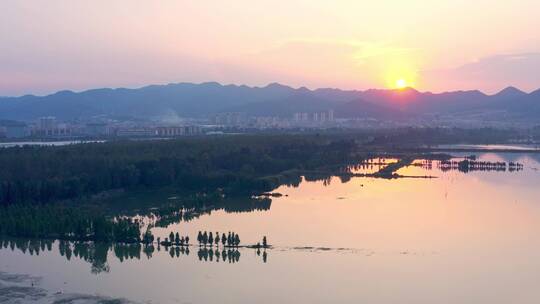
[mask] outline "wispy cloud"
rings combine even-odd
[[[234,68],[234,72],[238,73],[238,67],[253,74],[261,73],[274,77],[273,81],[286,82],[293,85],[305,85],[313,87],[321,87],[366,88],[386,86],[391,76],[393,82],[398,74],[405,74],[412,79],[417,70],[418,50],[410,48],[400,47],[386,41],[329,40],[299,39],[285,41],[276,46],[248,54],[241,54],[236,57],[223,58],[221,62],[226,63],[226,69]]]
[[[534,52],[531,53],[501,54],[478,59],[474,61],[455,68],[422,71],[421,75],[424,84],[428,87],[441,90],[464,89],[481,89],[489,93],[494,93],[508,86],[515,86],[528,91],[537,90],[540,86],[540,52]]]

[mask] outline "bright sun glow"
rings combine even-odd
[[[413,59],[401,58],[396,58],[385,62],[381,72],[382,77],[386,87],[390,89],[394,89],[403,90],[403,89],[416,87],[418,84],[418,77],[417,73],[418,69],[415,64]]]
[[[395,86],[396,84],[396,88],[401,89],[405,88],[407,87],[407,83],[406,80],[402,79],[398,79],[400,80],[397,80]]]

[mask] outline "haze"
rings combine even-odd
[[[490,94],[510,85],[529,91],[537,89],[540,83],[540,18],[540,2],[531,0],[515,1],[420,1],[299,1],[144,1],[140,0],[92,1],[55,0],[41,1],[3,0],[0,5],[0,95],[44,94],[64,89],[80,90],[93,87],[141,86],[153,83],[218,81],[224,83],[256,85],[279,82],[295,86],[320,87],[337,87],[346,89],[391,88],[402,80],[418,89],[438,92],[462,89],[479,89]]]

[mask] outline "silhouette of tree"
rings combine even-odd
[[[203,233],[202,240],[205,247],[206,247],[206,246],[208,242],[208,233],[206,231]]]
[[[175,237],[175,241],[174,239],[176,246],[178,246],[180,245],[180,237],[178,232],[176,232]]]
[[[143,237],[143,241],[146,245],[147,244],[153,243],[154,239],[154,237],[150,229],[148,227]]]
[[[215,244],[217,248],[218,244],[219,246],[220,240],[219,232],[216,232],[215,237]]]
[[[143,251],[147,258],[148,259],[150,259],[152,256],[155,249],[156,248],[152,245],[148,245],[148,244],[144,246]]]
[[[214,243],[213,233],[211,232],[210,231],[208,238],[208,242],[210,247],[212,247]]]
[[[240,239],[237,233],[235,236],[234,243],[236,247],[238,247],[240,243]]]

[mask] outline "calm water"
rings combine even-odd
[[[250,212],[228,213],[222,210],[203,215],[191,221],[154,229],[154,233],[163,237],[172,230],[195,239],[198,230],[239,232],[243,243],[257,243],[264,234],[275,248],[264,252],[248,249],[228,253],[224,262],[222,253],[199,252],[197,247],[190,247],[190,253],[156,249],[149,257],[139,249],[120,249],[108,251],[94,248],[77,250],[92,253],[85,259],[72,255],[69,261],[59,253],[59,242],[50,243],[51,250],[44,244],[38,255],[7,248],[0,250],[0,271],[13,274],[28,274],[36,277],[40,287],[53,292],[73,293],[125,299],[136,302],[163,303],[458,303],[540,303],[540,239],[537,234],[540,229],[540,154],[497,154],[479,154],[481,160],[521,162],[524,170],[514,172],[476,171],[465,173],[455,170],[442,172],[434,161],[430,166],[420,161],[397,172],[407,176],[436,176],[432,179],[416,178],[393,179],[353,178],[346,182],[337,177],[322,181],[302,181],[298,187],[281,186],[277,191],[285,196],[273,198],[269,209]],[[372,172],[374,167],[355,168],[353,172]],[[96,261],[95,256],[105,256],[107,261]]]
[[[505,150],[510,149],[520,151],[535,151],[540,150],[540,144],[533,144],[511,145],[499,145],[495,144],[481,145],[459,144],[453,144],[451,145],[440,145],[437,147],[441,148],[462,149],[466,149],[495,150],[493,151],[500,150]]]
[[[0,142],[0,148],[22,147],[23,146],[61,146],[77,144],[86,143],[92,143],[105,142],[102,140],[67,140],[65,141],[32,141],[10,142]]]

